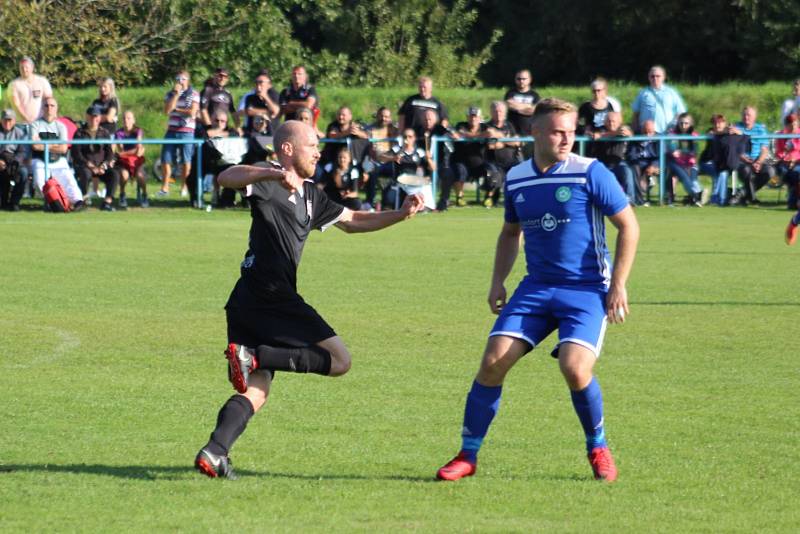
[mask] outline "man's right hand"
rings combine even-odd
[[[488,297],[488,302],[492,313],[498,315],[506,303],[507,295],[505,287],[502,284],[498,286],[493,285],[490,289]]]
[[[173,87],[173,92],[174,90],[175,95],[179,96],[182,92],[182,86],[180,83],[176,83]]]

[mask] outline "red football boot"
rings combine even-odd
[[[462,451],[453,459],[437,471],[436,477],[440,480],[450,481],[454,481],[465,477],[475,475],[477,464],[467,460],[464,452]]]
[[[228,371],[229,379],[238,393],[246,393],[250,373],[257,369],[257,361],[252,350],[242,345],[230,343],[225,352],[225,356],[228,361]]]
[[[798,225],[795,225],[791,220],[786,228],[785,233],[785,241],[787,245],[792,245],[796,242],[798,233]]]
[[[617,479],[618,473],[617,469],[610,451],[607,447],[595,447],[588,455],[589,460],[594,474],[594,478],[598,480],[603,480],[607,482],[613,482]]]

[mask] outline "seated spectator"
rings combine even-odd
[[[215,126],[213,119],[218,112],[224,112],[232,117],[237,129],[239,125],[239,116],[236,112],[233,102],[233,96],[225,87],[229,80],[229,74],[227,69],[221,67],[214,70],[214,74],[204,88],[200,96],[200,116],[202,125],[206,128],[214,128]]]
[[[433,137],[444,137],[455,138],[457,134],[439,122],[439,114],[432,109],[427,109],[423,114],[423,122],[414,130],[417,144],[431,161],[431,172],[436,168],[440,187],[440,198],[436,206],[438,211],[446,211],[449,204],[449,199],[455,176],[451,167],[451,156],[454,150],[453,143],[449,141],[439,142],[434,148]]]
[[[775,176],[775,167],[768,162],[769,152],[769,139],[754,137],[768,134],[766,128],[762,123],[756,122],[757,114],[756,107],[748,106],[742,110],[742,121],[737,123],[731,133],[738,133],[747,136],[749,141],[749,147],[745,154],[741,154],[739,166],[737,170],[739,178],[745,186],[731,198],[731,204],[761,204],[755,193]]]
[[[786,117],[790,114],[800,115],[800,79],[796,79],[793,84],[792,97],[787,99],[782,103],[781,114],[781,121],[784,125]]]
[[[463,192],[465,181],[470,180],[477,181],[485,177],[487,172],[486,161],[486,145],[482,140],[488,137],[486,125],[482,122],[481,111],[477,106],[468,108],[466,121],[456,124],[453,138],[469,140],[475,139],[476,141],[455,143],[455,148],[452,158],[452,166],[455,177],[454,185],[457,197],[457,205],[462,206],[466,205]]]
[[[285,120],[293,120],[297,119],[297,113],[300,108],[306,108],[312,111],[313,124],[316,125],[319,112],[319,99],[315,87],[308,83],[308,77],[305,67],[297,65],[293,68],[290,85],[283,90],[279,96],[279,104]]]
[[[590,86],[592,94],[592,99],[583,103],[579,108],[578,113],[578,124],[579,128],[578,135],[584,135],[595,138],[598,137],[593,135],[595,131],[599,131],[598,136],[605,133],[605,121],[606,117],[609,112],[621,112],[622,108],[618,100],[608,95],[607,82],[605,78],[597,77],[592,82]]]
[[[323,182],[324,186],[324,190],[330,199],[352,210],[357,211],[361,210],[362,204],[358,196],[359,171],[353,164],[351,153],[346,147],[341,147],[337,153],[336,158],[336,163],[330,169],[326,171]]]
[[[265,115],[254,115],[248,118],[251,120],[251,128],[246,132],[247,144],[247,150],[241,163],[251,165],[258,162],[264,162],[271,158],[274,154],[273,140],[272,131],[269,118]]]
[[[610,111],[605,114],[604,124],[600,127],[594,126],[591,131],[592,137],[596,139],[615,139],[607,141],[595,142],[590,145],[590,155],[603,163],[614,175],[625,192],[629,202],[633,205],[640,204],[642,200],[638,190],[636,174],[632,167],[625,159],[628,148],[628,141],[616,139],[622,137],[630,137],[633,133],[630,127],[622,123],[622,114],[618,111]]]
[[[280,115],[281,109],[279,105],[279,95],[272,85],[272,79],[268,70],[263,69],[256,75],[255,82],[255,88],[243,96],[239,102],[238,111],[239,115],[245,116],[244,131],[247,132],[253,129],[253,119],[256,117],[265,117],[268,119],[267,124],[269,131],[266,135],[273,135],[273,122],[277,120]]]
[[[491,103],[491,119],[486,125],[486,135],[491,137],[486,147],[486,160],[487,176],[485,206],[490,208],[498,204],[499,197],[503,187],[507,171],[521,161],[521,142],[507,139],[517,136],[516,128],[507,119],[508,108],[504,101],[498,100]]]
[[[775,143],[775,156],[778,160],[777,167],[777,173],[781,176],[783,181],[787,186],[787,208],[791,210],[795,210],[799,208],[798,201],[797,189],[800,182],[800,137],[796,138],[782,139],[777,139]],[[785,128],[778,133],[785,134],[800,134],[800,116],[794,113],[790,113],[785,117],[784,122]]]
[[[328,142],[322,150],[319,162],[327,173],[334,167],[337,160],[339,150],[344,146],[351,150],[351,158],[356,167],[360,167],[361,161],[369,148],[368,134],[360,124],[353,120],[352,112],[349,107],[343,106],[337,112],[337,119],[328,125],[325,132],[325,138],[346,141],[347,145],[340,142]]]
[[[113,207],[113,199],[119,179],[114,163],[115,159],[112,144],[73,144],[71,153],[73,166],[82,190],[87,191],[90,183],[95,195],[104,197],[99,209],[105,211],[115,211]],[[86,122],[76,131],[74,139],[97,139],[112,140],[112,134],[100,126],[103,117],[101,108],[90,106],[86,111]],[[98,187],[100,181],[105,185],[105,194],[98,194]],[[121,197],[119,207],[127,208],[127,201]]]
[[[707,191],[703,189],[698,179],[698,172],[696,140],[671,140],[668,144],[667,164],[668,170],[680,180],[688,196],[687,203],[699,207],[705,204]],[[677,135],[689,135],[694,136],[698,135],[694,128],[694,122],[692,116],[685,112],[678,116],[676,127],[670,133]],[[672,190],[671,178],[669,184]]]
[[[433,79],[427,76],[423,76],[419,78],[418,88],[419,92],[405,99],[398,112],[398,126],[401,131],[410,126],[419,134],[420,128],[424,120],[425,113],[429,110],[434,111],[437,115],[439,123],[445,128],[449,126],[448,114],[446,108],[442,102],[432,94],[433,88]]]
[[[61,140],[65,143],[49,144],[48,149],[48,169],[51,177],[55,178],[61,185],[74,208],[79,209],[84,206],[83,194],[76,180],[72,169],[69,165],[66,155],[69,151],[69,147],[67,143],[69,139],[66,128],[62,122],[58,120],[58,104],[54,97],[47,97],[42,101],[43,113],[42,118],[35,120],[31,125],[31,140]],[[45,176],[45,144],[32,144],[32,170],[35,187],[41,192],[48,177]]]
[[[229,124],[229,117],[225,111],[217,110],[212,118],[212,125],[206,131],[207,140],[203,147],[203,168],[208,185],[213,188],[213,197],[216,201],[216,206],[222,208],[233,207],[235,203],[235,190],[226,188],[221,191],[217,178],[220,173],[232,166],[240,163],[247,149],[247,143],[242,140],[235,142],[234,138],[239,139],[238,129]],[[190,190],[194,201],[196,193],[191,183]]]
[[[113,79],[109,77],[105,77],[98,80],[98,97],[92,102],[91,106],[100,109],[102,114],[101,119],[100,126],[109,132],[115,132],[117,129],[118,116],[120,112],[120,103],[115,90],[115,84]]]
[[[635,174],[637,189],[636,205],[649,206],[650,202],[649,195],[651,186],[660,173],[659,164],[659,142],[655,137],[655,122],[651,120],[645,120],[642,126],[643,130],[642,135],[653,138],[652,140],[634,141],[629,142],[627,151],[626,160]]]
[[[375,197],[377,189],[377,182],[380,177],[393,177],[393,164],[382,156],[391,155],[392,146],[396,146],[399,130],[393,123],[391,110],[387,107],[381,107],[376,111],[375,122],[366,129],[371,139],[382,139],[372,143],[369,155],[372,161],[378,163],[363,177],[366,181],[363,186],[366,192],[365,203],[370,207],[381,208],[375,204]]]
[[[744,153],[746,146],[746,137],[732,132],[724,115],[716,114],[711,117],[712,126],[708,133],[713,136],[711,140],[707,142],[706,147],[700,157],[700,172],[712,176],[712,187],[711,202],[720,206],[724,206],[728,204],[730,196],[727,182],[730,174],[738,168],[740,161],[740,156]]]
[[[8,141],[12,143],[6,144],[0,144],[0,209],[12,211],[20,211],[20,201],[23,195],[28,176],[28,171],[25,161],[27,154],[26,145],[13,143],[15,141],[28,139],[21,127],[16,126],[16,115],[13,109],[5,109],[0,116],[0,141]]]
[[[126,141],[116,145],[117,157],[116,166],[120,181],[120,188],[119,203],[120,207],[127,207],[127,202],[125,190],[127,182],[132,178],[136,179],[139,189],[138,201],[141,208],[149,207],[146,178],[144,167],[145,159],[145,150],[143,144],[133,141],[140,141],[143,137],[143,130],[137,125],[134,113],[129,110],[123,113],[123,126],[115,132],[114,138],[120,141]]]
[[[402,131],[402,144],[392,147],[391,154],[385,154],[381,156],[381,161],[391,161],[394,167],[393,174],[395,178],[405,174],[422,177],[430,176],[434,168],[434,164],[431,152],[419,146],[417,136],[413,129],[409,128]],[[382,205],[390,209],[401,205],[406,195],[395,181],[385,187],[382,192]]]

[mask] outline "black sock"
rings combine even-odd
[[[236,440],[242,433],[245,429],[249,420],[254,414],[254,409],[249,399],[241,395],[235,395],[229,398],[219,411],[215,430],[212,433],[209,441],[205,448],[209,450],[212,454],[227,456],[228,452]]]
[[[329,376],[331,365],[331,356],[328,351],[316,345],[298,348],[292,348],[274,347],[266,345],[261,345],[256,348],[257,359],[259,368],[275,371],[283,371],[299,373],[311,373]]]

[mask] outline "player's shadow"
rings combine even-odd
[[[18,472],[39,472],[99,475],[138,480],[147,480],[156,481],[185,479],[188,475],[196,473],[192,466],[123,465],[83,464],[8,464],[0,466],[0,477],[4,474]],[[311,474],[289,473],[270,471],[256,471],[234,467],[236,474],[241,477],[281,478],[303,480],[379,480],[409,482],[434,482],[433,477],[398,475],[372,476],[351,474]]]

